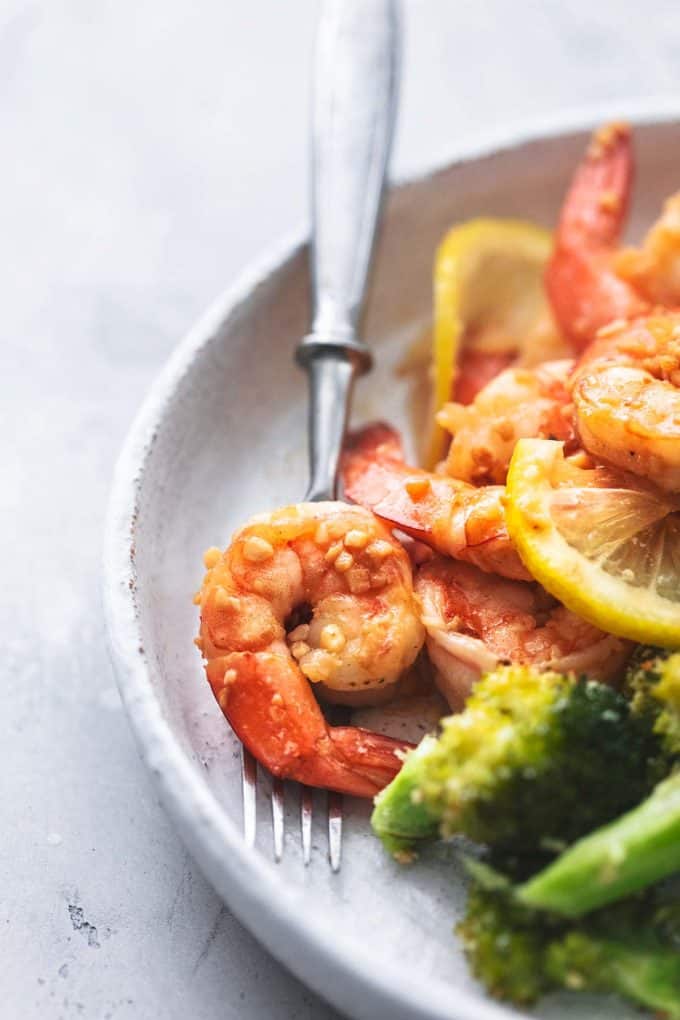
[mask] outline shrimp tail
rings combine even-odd
[[[345,446],[342,464],[342,472],[345,494],[349,499],[366,507],[392,526],[397,527],[413,538],[427,543],[433,540],[437,516],[442,510],[441,501],[443,496],[451,497],[451,489],[464,485],[448,479],[444,484],[446,494],[432,490],[439,480],[433,475],[420,469],[408,467],[404,461],[402,444],[398,432],[387,423],[377,422],[366,426],[351,434]],[[418,493],[418,498],[414,500],[408,488]]]
[[[354,502],[371,509],[381,500],[395,483],[395,468],[404,465],[404,455],[403,446],[399,432],[387,423],[379,421],[368,425],[349,434],[345,441],[341,466],[341,472],[345,496]]]
[[[349,464],[360,464],[364,461],[379,461],[404,460],[404,452],[402,439],[397,429],[387,422],[381,421],[376,421],[350,433],[345,441],[344,450],[345,456]]]
[[[342,467],[346,496],[371,510],[377,517],[416,540],[448,556],[475,564],[483,570],[517,580],[528,580],[530,576],[509,540],[503,504],[503,486],[474,487],[463,481],[410,467],[403,462],[398,434],[389,426],[378,422],[354,433],[346,447]]]
[[[285,653],[237,652],[211,660],[207,668],[212,689],[234,732],[251,753],[276,776],[359,797],[372,798],[396,775],[401,766],[401,754],[411,746],[405,742],[353,727],[330,727],[326,722],[307,680]]]
[[[329,735],[336,750],[340,754],[350,768],[360,770],[362,775],[370,777],[379,790],[389,783],[400,770],[405,751],[412,747],[412,744],[357,727],[338,727],[329,727]]]
[[[461,351],[452,399],[456,402],[465,406],[471,404],[480,391],[503,371],[512,365],[517,358],[517,350],[513,348],[506,351],[478,351],[473,348]]]
[[[618,242],[627,218],[634,176],[634,162],[630,127],[625,124],[610,124],[594,134],[584,158],[577,168],[562,209],[558,229],[560,241],[583,246],[589,249],[614,247]]]
[[[634,173],[634,167],[630,127],[624,124],[611,124],[595,133],[584,158],[576,171],[563,206],[556,233],[554,252],[546,270],[545,283],[552,308],[559,325],[576,350],[581,351],[594,337],[598,329],[616,319],[642,314],[647,306],[639,294],[614,271],[614,254],[627,218]]]

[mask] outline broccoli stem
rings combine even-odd
[[[438,743],[435,737],[427,736],[408,755],[401,770],[392,782],[376,797],[371,822],[374,831],[388,851],[399,860],[407,861],[414,856],[415,846],[423,841],[438,838],[438,820],[422,801],[420,793],[422,763]]]
[[[594,909],[635,892],[680,870],[680,770],[656,786],[651,795],[633,810],[575,843],[554,862],[517,889],[517,898],[527,906],[555,912],[568,917],[578,917]]]

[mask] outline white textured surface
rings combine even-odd
[[[0,6],[2,160],[0,164],[0,262],[3,268],[0,362],[2,432],[0,522],[4,538],[0,612],[5,697],[1,719],[0,949],[3,961],[3,1016],[29,1018],[87,1017],[318,1018],[333,1014],[263,953],[228,913],[191,863],[155,800],[120,708],[105,650],[98,587],[102,520],[113,459],[143,392],[178,338],[207,302],[263,245],[305,216],[306,74],[316,5],[310,2],[152,2],[29,4],[8,0]],[[620,3],[450,3],[412,0],[406,7],[408,33],[397,171],[486,127],[593,101],[679,94],[680,17],[673,2],[639,6]]]

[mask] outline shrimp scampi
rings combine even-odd
[[[667,306],[680,298],[680,233],[677,195],[667,206],[659,222],[652,228],[641,251],[621,251],[617,246],[628,208],[633,169],[629,127],[613,125],[598,132],[577,172],[562,210],[553,257],[546,274],[546,284],[555,313],[563,329],[577,340],[583,351],[571,380],[575,426],[580,440],[589,454],[646,478],[665,490],[680,490],[680,311]]]
[[[536,583],[513,581],[488,575],[469,565],[456,563],[440,557],[422,566],[416,580],[416,593],[421,606],[428,653],[437,671],[438,686],[454,711],[459,710],[480,676],[502,664],[526,664],[547,671],[585,673],[590,677],[605,680],[615,677],[630,653],[631,643],[604,632],[582,620],[555,600]]]
[[[666,491],[680,492],[680,312],[666,312],[626,322],[615,322],[600,332],[598,337],[580,359],[572,381],[572,391],[577,429],[584,448],[593,455],[650,481]]]
[[[522,437],[562,439],[570,451],[575,445],[572,404],[567,384],[574,361],[565,359],[546,363],[534,368],[509,368],[503,371],[479,391],[470,404],[448,403],[437,413],[437,421],[452,437],[445,465],[447,475],[477,485],[504,484],[515,443]]]
[[[357,503],[369,508],[382,520],[440,553],[474,564],[480,569],[516,579],[529,579],[528,574],[508,536],[503,502],[504,490],[502,486],[475,487],[465,482],[408,466],[404,462],[398,433],[385,423],[375,423],[353,434],[346,445],[343,461],[343,479],[346,495]]]
[[[206,674],[219,704],[239,739],[274,775],[363,797],[371,797],[399,771],[404,742],[351,726],[328,726],[310,686],[311,681],[331,699],[336,694],[346,701],[356,695],[359,703],[393,685],[416,658],[424,639],[414,598],[409,556],[381,522],[365,509],[338,503],[301,503],[253,519],[241,529],[223,555],[217,548],[206,553],[207,572],[200,595],[201,619],[199,646],[206,661]]]
[[[348,435],[340,464],[346,502],[300,503],[253,518],[237,532],[226,551],[209,550],[201,592],[199,646],[213,693],[239,740],[275,776],[362,797],[372,797],[398,774],[408,742],[355,726],[332,726],[318,700],[376,710],[387,702],[438,687],[454,712],[460,710],[480,676],[505,664],[617,682],[635,640],[676,647],[680,637],[677,615],[680,466],[680,192],[671,198],[639,249],[621,247],[634,171],[630,128],[617,123],[596,131],[569,188],[554,236],[523,221],[476,220],[449,230],[436,258],[433,409],[438,408],[427,470],[407,463],[398,431],[379,421]]]
[[[672,308],[680,305],[680,191],[666,199],[662,214],[649,230],[640,248],[623,248],[617,256],[614,263],[616,272],[652,304]]]

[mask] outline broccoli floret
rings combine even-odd
[[[676,771],[657,785],[649,796],[633,809],[614,821],[579,840],[546,868],[535,875],[517,890],[517,896],[526,904],[536,908],[555,911],[570,917],[577,917],[647,886],[680,871],[680,771]]]
[[[656,890],[644,897],[630,899],[592,915],[586,923],[568,922],[525,908],[514,899],[512,889],[499,887],[487,888],[485,882],[475,881],[470,893],[466,916],[457,929],[473,972],[495,996],[520,1004],[531,1003],[548,991],[560,989],[614,992],[677,1020],[680,1016],[680,962],[677,917],[680,899],[671,904]]]
[[[642,645],[635,653],[631,660],[626,675],[625,690],[631,699],[634,711],[652,727],[661,739],[662,760],[659,765],[661,771],[667,771],[669,765],[680,759],[680,652],[672,653],[666,650]]]
[[[546,947],[557,929],[541,915],[533,913],[515,902],[511,896],[500,890],[489,890],[476,881],[470,889],[465,917],[455,928],[460,937],[472,972],[496,998],[509,1000],[518,1004],[531,1004],[554,986],[547,973],[545,963]]]
[[[630,936],[628,940],[623,939],[614,932],[608,937],[595,932],[574,931],[567,934],[562,940],[551,945],[547,955],[546,968],[551,977],[561,986],[575,990],[586,990],[598,992],[615,992],[655,1011],[662,1011],[666,1017],[680,1018],[680,962],[677,949],[661,942],[654,936]]]
[[[643,716],[632,713],[626,698],[605,684],[552,673],[539,673],[527,667],[510,666],[496,670],[477,683],[462,713],[443,720],[440,738],[430,738],[408,757],[401,773],[377,798],[372,820],[375,832],[389,845],[397,837],[400,851],[437,832],[446,837],[459,832],[508,856],[515,854],[557,853],[581,835],[617,816],[645,796],[651,785],[647,765],[649,758],[658,752],[658,741]]]
[[[639,648],[627,670],[626,685],[634,715],[659,741],[658,751],[650,755],[649,779],[664,777],[644,800],[619,818],[579,840],[559,857],[518,889],[517,895],[530,906],[577,917],[638,890],[680,870],[680,654],[652,648]]]

